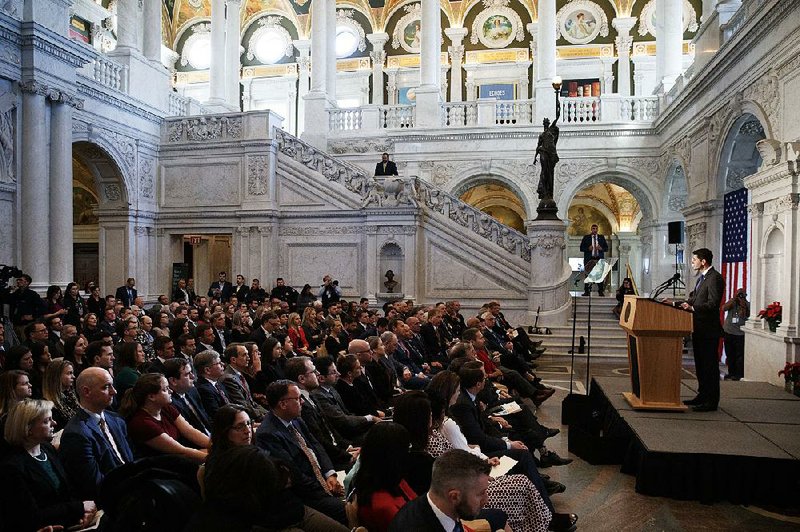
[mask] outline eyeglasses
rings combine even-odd
[[[318,370],[314,369],[315,370],[308,371],[304,373],[304,375],[315,374],[319,375],[320,374]]]
[[[232,425],[231,429],[234,430],[241,432],[249,432],[251,429],[253,424],[252,420],[248,420],[248,421]]]

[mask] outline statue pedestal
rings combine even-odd
[[[555,219],[542,219],[542,213],[540,209],[538,219],[526,222],[526,226],[531,245],[531,271],[528,289],[528,317],[530,325],[534,323],[538,308],[540,310],[538,326],[559,326],[567,324],[570,314],[571,301],[569,291],[569,283],[571,271],[568,261],[566,243],[566,224],[553,215]]]
[[[560,221],[557,215],[559,210],[555,201],[551,199],[542,199],[537,208],[537,221],[544,220],[551,220]]]

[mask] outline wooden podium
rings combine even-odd
[[[623,394],[633,409],[641,410],[686,411],[687,407],[682,403],[680,393],[682,362],[683,337],[691,333],[693,329],[691,313],[673,307],[673,306],[633,295],[626,295],[620,316],[620,324],[627,334],[628,356],[632,387],[632,391]]]

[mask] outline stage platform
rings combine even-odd
[[[636,476],[636,489],[638,493],[709,503],[725,500],[738,504],[796,505],[800,480],[800,399],[768,383],[722,381],[719,410],[707,413],[635,411],[621,395],[630,390],[630,379],[626,377],[597,377],[592,380],[590,392],[581,414],[577,416],[569,431],[570,451],[594,463],[621,463],[622,471]],[[681,396],[687,400],[696,396],[697,380],[684,380],[681,386]]]

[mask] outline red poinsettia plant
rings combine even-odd
[[[778,372],[778,377],[783,376],[787,382],[791,382],[796,383],[800,382],[800,362],[789,362],[785,365],[784,369]]]
[[[782,315],[782,307],[780,302],[773,302],[764,309],[760,310],[758,314],[758,317],[767,321],[771,329],[773,330],[781,323]]]

